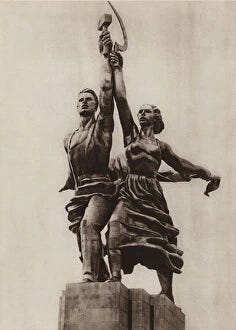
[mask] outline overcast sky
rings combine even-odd
[[[77,92],[87,86],[98,91],[99,77],[99,56],[97,46],[97,21],[104,12],[112,13],[106,2],[0,2],[0,40],[1,172],[1,221],[0,328],[6,330],[57,330],[58,306],[59,297],[66,283],[80,281],[81,271],[75,237],[69,231],[64,206],[74,192],[58,193],[59,188],[64,184],[67,173],[67,161],[62,142],[65,134],[77,127],[78,123],[75,107]],[[183,273],[174,277],[174,292],[176,304],[181,307],[186,316],[186,329],[195,330],[203,329],[210,330],[233,329],[236,323],[235,304],[236,298],[236,238],[235,206],[234,201],[236,182],[234,175],[235,154],[236,62],[236,2],[117,2],[115,6],[124,20],[129,40],[129,47],[124,55],[124,72],[129,102],[136,120],[137,107],[144,103],[154,103],[161,109],[166,128],[159,138],[169,143],[180,156],[206,167],[213,173],[222,176],[222,186],[208,198],[203,194],[206,183],[196,179],[190,183],[162,184],[175,226],[180,229],[179,248],[185,251]],[[155,272],[137,266],[135,273],[124,277],[123,283],[129,287],[140,287],[151,293],[158,293],[160,289]],[[122,151],[122,138],[120,126],[116,115],[113,149],[113,155]],[[110,29],[114,40],[122,41],[119,25],[113,14],[113,22]]]

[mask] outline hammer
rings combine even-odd
[[[103,16],[99,19],[98,26],[98,30],[101,31],[107,31],[108,26],[111,24],[112,20],[112,15],[108,14],[103,14]],[[105,46],[104,48],[103,46],[103,53],[104,57],[108,57],[108,56],[110,52],[110,48],[109,46]]]

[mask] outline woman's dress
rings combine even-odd
[[[134,266],[139,263],[150,269],[154,269],[164,272],[171,272],[180,273],[183,263],[181,256],[183,252],[177,249],[177,236],[180,232],[173,224],[161,186],[157,178],[157,173],[161,163],[161,149],[158,139],[148,139],[138,134],[134,134],[128,138],[129,143],[126,149],[126,156],[128,168],[128,173],[121,188],[117,205],[110,221],[109,240],[110,244],[109,249],[115,249],[118,247],[121,252],[122,268],[125,274],[132,273]]]

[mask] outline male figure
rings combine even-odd
[[[68,158],[70,170],[68,179],[65,185],[60,191],[71,189],[75,189],[75,195],[66,207],[68,214],[68,218],[71,223],[70,230],[76,233],[80,250],[82,254],[83,266],[83,282],[105,281],[109,275],[102,256],[102,244],[100,232],[104,227],[109,219],[112,207],[112,200],[116,193],[116,185],[108,178],[108,165],[112,143],[113,121],[113,112],[114,106],[112,92],[113,88],[112,81],[112,72],[109,62],[109,58],[102,55],[103,46],[111,49],[112,44],[109,32],[105,31],[101,35],[99,39],[99,47],[101,55],[101,76],[99,101],[94,91],[90,89],[85,89],[80,92],[78,96],[77,108],[80,120],[79,128],[67,137],[64,143]],[[95,113],[99,105],[100,109],[97,118],[95,118]]]

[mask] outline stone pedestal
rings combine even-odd
[[[153,329],[153,327],[151,328],[151,313],[150,296],[145,290],[141,289],[130,289],[129,292],[129,299],[131,307],[130,309],[131,313],[130,317],[132,321],[132,325],[131,329],[140,330],[147,329]]]
[[[161,294],[162,295],[151,295],[150,304],[151,304],[152,314],[152,318],[154,326],[149,329],[157,330],[161,329],[162,330],[184,330],[185,328],[185,316],[181,309],[176,306],[172,301],[168,299],[165,295]]]
[[[128,330],[128,290],[122,283],[117,282],[115,283],[89,283],[67,284],[66,289],[63,293],[60,302],[59,330]]]
[[[67,284],[65,292],[64,290],[60,299],[60,306],[58,330],[185,330],[185,319],[184,315],[179,308],[174,305],[165,295],[149,295],[144,289],[127,289],[122,283],[116,282],[108,283],[87,283]]]

